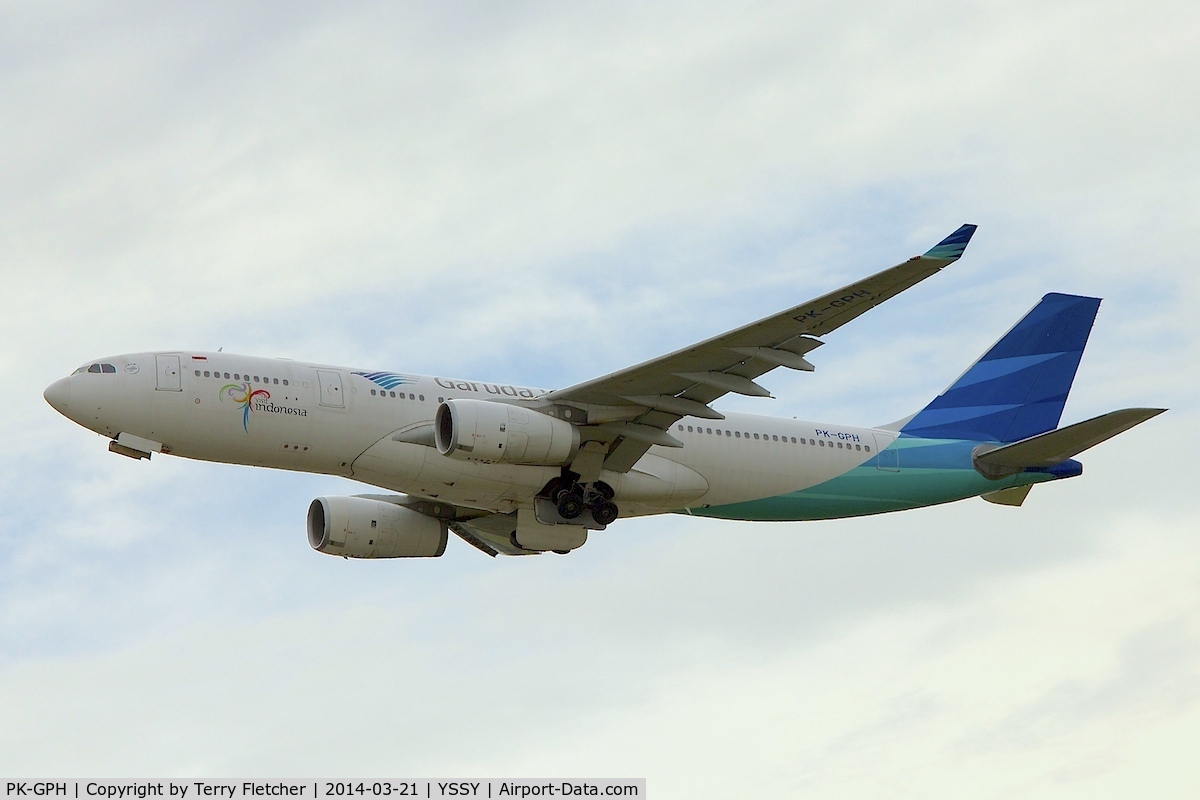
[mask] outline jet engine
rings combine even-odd
[[[468,399],[453,399],[444,401],[438,408],[435,419],[435,442],[439,452],[451,458],[489,463],[503,463],[546,466],[556,466],[570,463],[579,447],[579,432],[572,423],[515,405]]]
[[[309,507],[307,525],[309,543],[317,551],[331,555],[355,558],[397,558],[442,556],[448,539],[446,523],[397,504],[365,497],[352,496],[347,497],[323,497],[315,499]]]

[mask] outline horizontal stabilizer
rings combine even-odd
[[[1014,443],[995,446],[983,445],[976,449],[973,458],[976,469],[987,477],[998,478],[1030,468],[1048,468],[1060,463],[1143,422],[1162,413],[1167,409],[1133,408],[1115,411],[1059,429],[1030,437]]]

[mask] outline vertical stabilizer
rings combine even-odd
[[[903,426],[901,433],[918,437],[1013,442],[1056,429],[1101,301],[1097,298],[1051,293],[1044,298],[951,386]]]

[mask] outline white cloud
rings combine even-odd
[[[295,7],[285,16],[251,7],[12,7],[0,12],[0,122],[6,132],[0,204],[5,465],[0,582],[0,767],[60,774],[321,774],[393,764],[433,774],[646,774],[655,796],[722,796],[757,781],[757,794],[1080,794],[1174,793],[1194,779],[1180,745],[1195,738],[1194,505],[1181,461],[1194,443],[1197,278],[1190,264],[1197,190],[1195,8],[1173,3],[845,6],[761,2],[747,6],[431,6]],[[964,220],[982,224],[968,257],[935,279],[828,338],[814,375],[770,377],[779,400],[726,406],[871,424],[905,415],[942,388],[1047,290],[1106,296],[1067,414],[1070,421],[1125,405],[1172,405],[1173,412],[1087,454],[1085,477],[1036,490],[1021,510],[969,504],[842,523],[758,526],[676,518],[625,522],[572,557],[492,562],[461,546],[431,564],[355,565],[312,555],[303,544],[303,511],[312,496],[356,491],[347,481],[176,461],[125,462],[44,405],[40,389],[90,356],[180,344],[555,386],[585,379],[732,327],[920,252]]]
[[[969,570],[959,588],[942,597],[911,585],[881,590],[839,548],[828,529],[766,539],[723,572],[706,570],[684,551],[681,570],[649,576],[639,564],[662,570],[683,544],[713,547],[739,526],[721,525],[719,538],[676,524],[615,552],[600,545],[599,565],[572,559],[505,562],[468,576],[435,563],[438,581],[417,592],[368,577],[368,593],[326,593],[319,608],[284,610],[252,620],[199,623],[133,647],[68,659],[40,659],[5,670],[5,685],[26,687],[6,700],[5,762],[33,769],[70,769],[85,774],[324,774],[333,768],[365,775],[388,769],[444,771],[448,774],[645,775],[666,796],[727,796],[731,791],[822,796],[1012,794],[1119,796],[1135,775],[1170,766],[1166,736],[1196,736],[1199,607],[1193,515],[1136,512],[1104,520],[1104,509],[1086,516],[1098,550],[985,575],[986,563],[941,565]],[[808,575],[802,560],[826,553],[849,563],[813,591],[772,579],[756,591],[738,574],[774,558]],[[1164,796],[1180,796],[1196,777],[1180,764],[1169,770]],[[756,601],[723,618],[720,603],[748,590]],[[425,582],[430,569],[403,564],[403,580]],[[798,608],[787,597],[798,589],[821,608]],[[1032,548],[1033,538],[1013,536],[1008,548]],[[993,515],[984,535],[1004,536]],[[906,582],[902,563],[890,580]]]
[[[566,773],[625,770],[650,776],[652,786],[673,796],[719,797],[731,794],[831,796],[1124,796],[1131,778],[1165,768],[1164,796],[1184,796],[1194,784],[1195,772],[1150,746],[1171,734],[1194,739],[1200,722],[1200,697],[1194,689],[1200,658],[1195,642],[1200,619],[1189,521],[1149,518],[1105,526],[1105,551],[1094,557],[993,581],[953,604],[875,610],[870,616],[814,643],[795,642],[783,652],[730,664],[727,658],[688,666],[637,706],[589,716],[566,742],[517,760],[516,771],[533,772],[551,763]]]

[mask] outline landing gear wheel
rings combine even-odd
[[[613,500],[615,493],[612,487],[602,481],[596,481],[592,486],[593,491],[600,495],[606,500]]]
[[[594,521],[598,524],[607,526],[616,520],[619,514],[619,510],[616,504],[608,500],[601,500],[594,504],[591,511]]]
[[[568,520],[577,518],[582,513],[584,506],[583,501],[570,491],[561,493],[557,503],[557,510],[559,515],[563,518]]]
[[[548,482],[541,495],[551,500],[552,502],[557,503],[562,493],[570,490],[570,484],[566,481],[560,478],[555,478]]]

